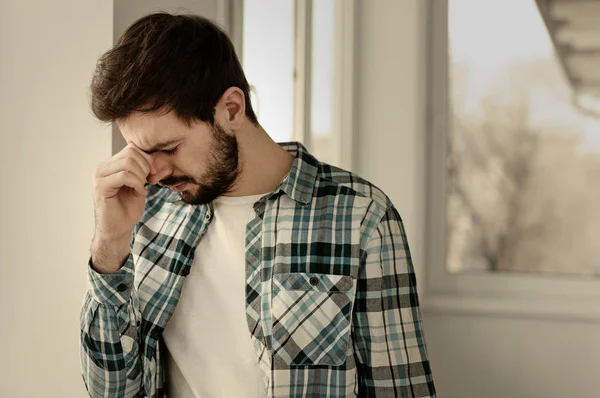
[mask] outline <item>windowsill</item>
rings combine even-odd
[[[518,299],[506,297],[488,297],[466,296],[455,294],[426,294],[422,300],[421,307],[424,314],[444,314],[476,316],[503,317],[584,322],[600,322],[600,304],[596,301],[577,299],[557,299],[526,297],[522,297]]]
[[[422,304],[423,311],[427,313],[476,315],[536,319],[544,319],[589,322],[600,322],[600,280],[595,278],[582,278],[553,275],[545,275],[506,273],[502,274],[484,273],[473,273],[451,274],[444,271],[441,266],[431,268],[427,274]]]

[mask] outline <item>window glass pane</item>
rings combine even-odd
[[[597,64],[600,51],[600,19],[587,17],[591,12],[576,9],[590,2],[539,2],[540,6],[550,4],[547,21],[563,21],[559,32],[549,30],[534,0],[449,0],[450,94],[450,131],[447,168],[448,184],[447,229],[448,237],[447,269],[452,272],[477,270],[562,273],[600,276],[600,125],[598,101],[584,101],[592,112],[585,112],[573,102],[574,93],[585,94],[588,99],[600,95],[600,69]],[[559,46],[571,50],[557,55],[551,33]]]
[[[254,87],[253,94],[253,104],[260,123],[275,141],[279,142],[292,140],[293,127],[294,81],[294,0],[244,0],[243,60],[244,69],[250,84]]]
[[[335,0],[319,0],[313,1],[312,18],[312,74],[311,97],[311,135],[310,144],[312,153],[320,160],[332,164],[337,164],[339,160],[337,154],[339,153],[340,145],[335,138],[339,135],[334,131],[334,106],[333,102],[335,82],[334,69],[336,50],[334,43],[335,31],[335,19],[334,10]]]

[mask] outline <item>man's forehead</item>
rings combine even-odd
[[[126,119],[117,121],[116,123],[124,139],[128,143],[132,142],[145,152],[150,153],[162,150],[175,143],[179,142],[183,139],[182,135],[174,131],[176,126],[166,120],[160,120],[155,116],[137,113],[132,115]]]

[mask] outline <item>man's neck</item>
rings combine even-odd
[[[276,189],[293,165],[294,157],[278,145],[265,131],[262,127],[252,125],[250,122],[246,128],[236,133],[239,149],[239,159],[241,172],[231,190],[226,196],[245,196],[270,192]]]

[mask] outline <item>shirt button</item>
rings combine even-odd
[[[120,292],[123,292],[127,290],[127,285],[125,284],[120,284],[117,286],[117,290]]]
[[[309,283],[313,286],[314,286],[318,285],[319,281],[317,277],[314,276],[309,279]]]
[[[211,217],[211,213],[206,213],[205,218],[206,221],[210,221]]]

